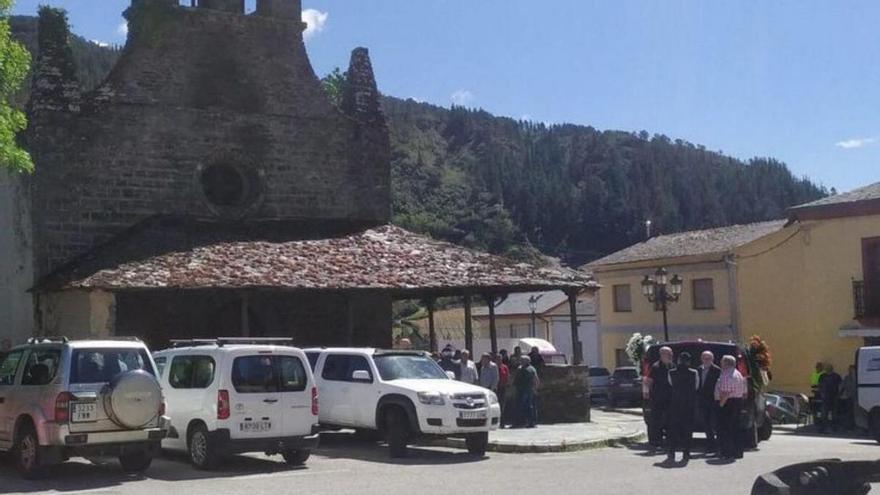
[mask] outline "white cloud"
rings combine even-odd
[[[878,142],[878,138],[874,137],[868,137],[866,138],[857,138],[849,139],[835,143],[836,146],[845,149],[852,149],[861,148]]]
[[[109,43],[98,40],[93,39],[89,41],[95,45],[105,48],[110,46]]]
[[[126,36],[128,35],[129,29],[128,23],[127,21],[123,21],[117,28],[117,32],[119,35]]]
[[[468,106],[476,99],[474,94],[470,90],[461,89],[454,92],[450,97],[453,104],[459,106]]]
[[[533,121],[533,116],[530,114],[525,114],[520,117],[521,122],[522,121],[530,122]]]
[[[325,27],[329,17],[329,13],[319,11],[315,9],[307,9],[302,11],[302,20],[308,25],[304,32],[304,38],[307,40],[322,32]]]

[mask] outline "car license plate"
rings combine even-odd
[[[252,421],[240,423],[240,431],[244,433],[258,433],[267,432],[272,430],[272,423],[268,421]]]
[[[97,421],[97,403],[91,402],[86,403],[72,403],[71,421],[76,423],[89,422],[93,422]]]
[[[630,388],[634,386],[634,384],[626,383],[624,383],[620,385],[622,388]]]
[[[478,411],[464,411],[460,412],[460,419],[487,419],[487,410],[480,410]]]

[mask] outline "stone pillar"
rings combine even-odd
[[[435,326],[434,313],[434,299],[429,299],[425,301],[428,312],[429,336],[429,342],[430,352],[438,352],[438,345]]]
[[[495,295],[486,295],[485,299],[487,303],[489,312],[490,336],[491,348],[492,354],[497,354],[498,350],[497,331],[495,313]]]
[[[470,295],[466,295],[464,299],[464,316],[465,346],[472,354],[476,358],[474,347],[474,343],[472,323],[472,299]]]
[[[244,14],[245,10],[245,4],[244,0],[199,0],[199,7],[207,9],[218,10],[239,14]]]
[[[301,21],[302,13],[301,0],[257,0],[256,7],[256,14],[262,16],[279,18],[297,20]]]
[[[368,49],[360,47],[353,50],[347,75],[347,79],[343,96],[342,108],[348,114],[363,122],[370,122],[378,120],[384,121],[384,116],[381,110],[380,97],[371,62]]]
[[[137,8],[143,6],[150,6],[173,7],[177,7],[179,4],[178,0],[132,0],[131,5],[132,7]]]
[[[81,91],[76,76],[76,69],[69,41],[71,37],[66,13],[62,10],[49,7],[41,7],[39,12],[38,29],[38,49],[32,82],[32,91],[29,106],[29,111],[32,127],[39,127],[43,122],[41,117],[80,111]]]
[[[575,289],[570,289],[565,292],[568,297],[571,328],[572,350],[572,364],[577,365],[583,364],[583,358],[581,344],[579,340],[579,334],[578,329],[579,325],[577,307],[578,293],[579,291]]]

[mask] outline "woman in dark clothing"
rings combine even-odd
[[[689,353],[683,351],[679,357],[677,367],[669,372],[668,377],[672,390],[672,395],[667,417],[667,426],[669,438],[668,461],[675,462],[675,453],[680,449],[683,453],[683,462],[687,463],[690,459],[690,455],[696,404],[697,392],[699,388],[699,374],[690,367],[691,357]]]

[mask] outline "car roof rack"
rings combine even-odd
[[[173,347],[216,345],[219,347],[226,345],[275,345],[294,346],[294,339],[281,337],[279,338],[263,338],[241,337],[225,337],[210,339],[201,338],[187,339],[175,339],[169,340]]]
[[[69,342],[69,339],[65,336],[46,336],[42,337],[32,337],[27,340],[27,344],[32,345],[36,344],[51,343],[60,343],[65,344]]]

